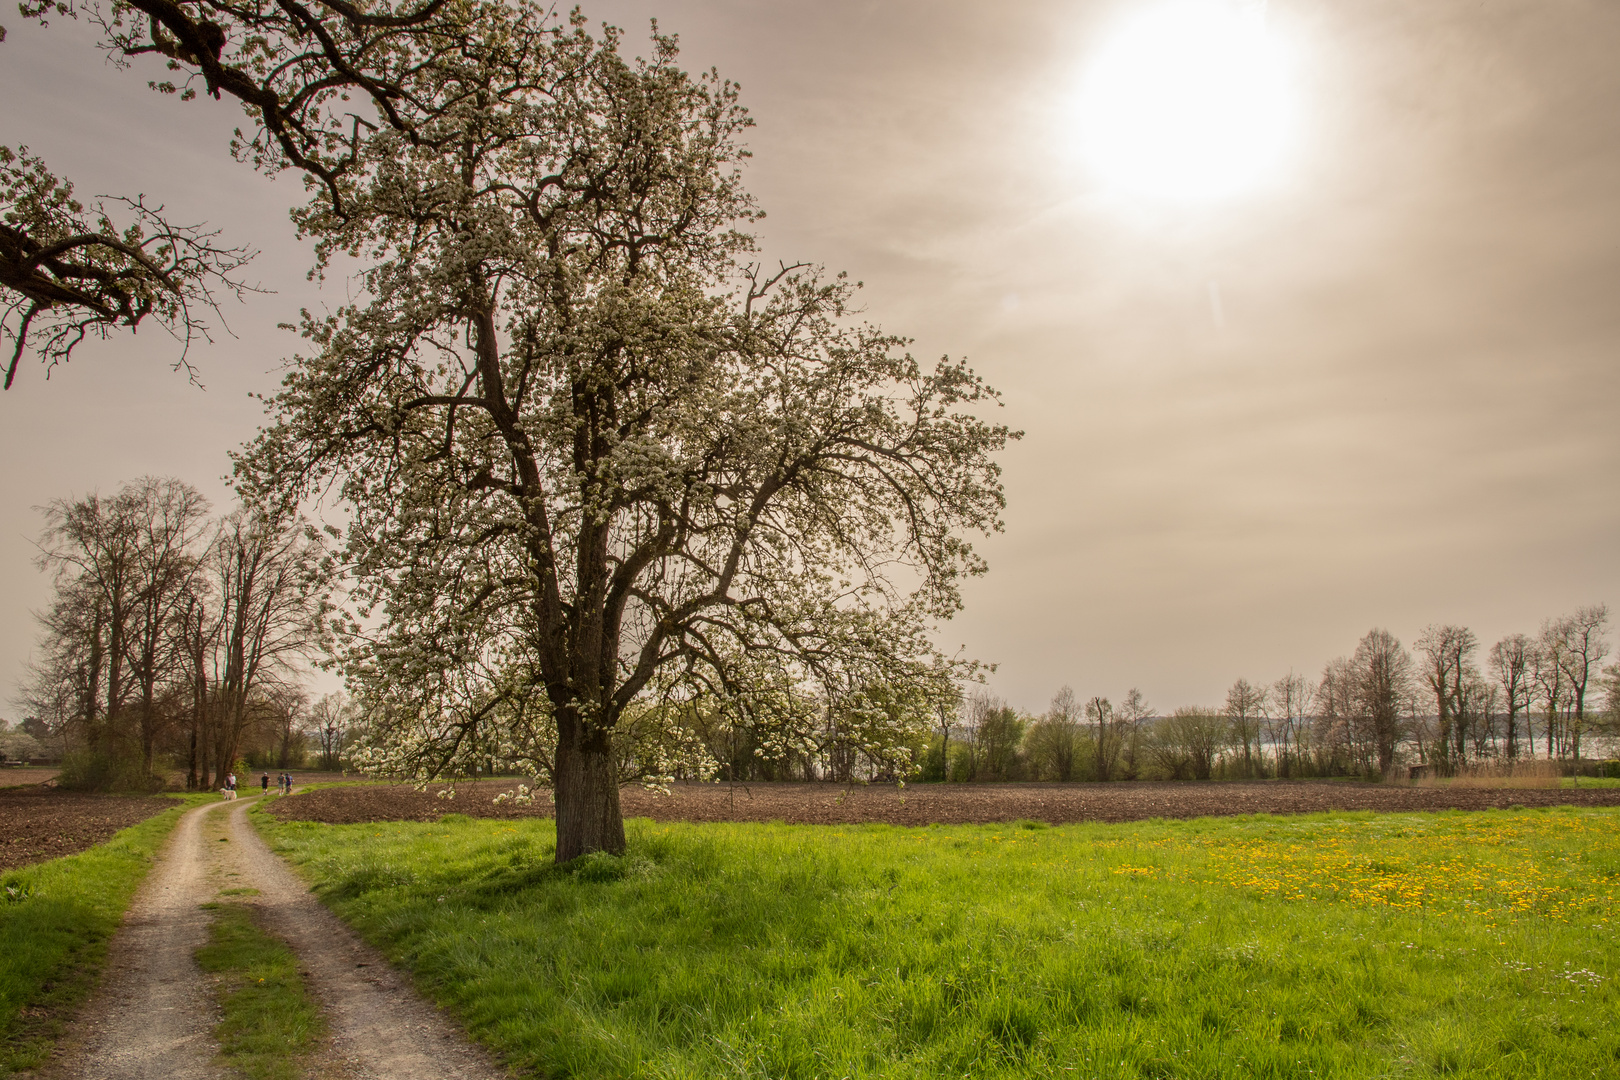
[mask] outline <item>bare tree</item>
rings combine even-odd
[[[1472,758],[1477,761],[1497,755],[1494,718],[1499,698],[1499,688],[1496,683],[1487,680],[1476,670],[1468,673],[1457,696],[1457,721],[1459,730],[1472,748]]]
[[[304,658],[320,643],[326,574],[318,535],[299,524],[260,510],[241,509],[222,520],[211,553],[209,569],[217,599],[219,627],[213,650],[211,681],[216,720],[214,747],[216,776],[228,772],[234,763],[256,698],[283,678],[295,662]]]
[[[1403,724],[1403,707],[1412,694],[1412,664],[1410,656],[1398,640],[1385,629],[1373,629],[1361,640],[1351,661],[1355,684],[1355,708],[1368,726],[1376,752],[1378,770],[1388,776],[1393,767],[1396,747],[1401,737]]]
[[[194,488],[178,480],[143,477],[110,496],[58,501],[47,508],[40,563],[53,573],[56,592],[50,607],[37,615],[44,634],[22,689],[30,710],[74,737],[88,752],[79,782],[94,785],[152,782],[160,740],[176,723],[187,726],[187,788],[206,788],[217,775],[230,770],[248,728],[289,748],[297,714],[292,664],[318,643],[326,574],[322,546],[310,530],[242,509],[218,522],[208,543],[207,503]]]
[[[347,702],[341,693],[323,695],[310,707],[308,715],[311,732],[319,749],[320,768],[325,771],[334,771],[339,769],[348,726],[348,713]]]
[[[1153,711],[1140,690],[1132,686],[1114,712],[1115,722],[1119,730],[1123,762],[1122,779],[1136,779],[1140,771],[1140,751],[1144,724],[1152,715]]]
[[[1362,771],[1370,771],[1373,757],[1373,743],[1358,711],[1358,682],[1351,661],[1345,657],[1339,657],[1325,665],[1316,693],[1317,715],[1313,736],[1317,771],[1325,775],[1353,764]]]
[[[171,716],[177,658],[171,649],[171,625],[194,587],[197,541],[202,532],[208,503],[191,487],[178,480],[143,477],[108,497],[94,495],[78,500],[58,500],[45,508],[46,526],[40,545],[42,568],[52,571],[56,593],[50,608],[36,615],[42,628],[41,655],[29,679],[30,693],[42,709],[71,712],[62,722],[80,734],[93,757],[122,757],[132,746],[138,749],[141,777],[152,776],[155,743]]]
[[[1602,661],[1608,654],[1609,644],[1603,633],[1609,618],[1606,604],[1579,607],[1575,613],[1555,619],[1543,633],[1555,642],[1553,656],[1572,697],[1569,725],[1570,744],[1574,759],[1579,762],[1581,754],[1581,736],[1585,721],[1585,701],[1589,683],[1594,673],[1601,670]]]
[[[949,782],[951,732],[959,726],[962,699],[959,693],[953,701],[942,696],[934,705],[938,728],[941,734],[941,782]]]
[[[1017,711],[1000,699],[986,695],[975,695],[972,707],[974,718],[973,779],[983,781],[1009,781],[1023,778],[1020,751],[1026,724]]]
[[[1524,634],[1512,634],[1494,644],[1490,651],[1488,662],[1491,674],[1500,688],[1502,705],[1506,708],[1505,755],[1510,762],[1518,757],[1518,717],[1521,712],[1528,714],[1531,698],[1529,667],[1534,645]]]
[[[92,725],[98,707],[102,667],[105,657],[105,608],[98,593],[84,582],[58,580],[50,607],[34,614],[41,631],[37,652],[27,665],[16,702],[19,708],[36,717],[60,737],[65,750],[70,739],[88,746],[92,737],[98,737],[100,730]]]
[[[1094,725],[1094,777],[1101,782],[1114,779],[1121,749],[1120,732],[1115,720],[1113,706],[1107,698],[1093,697],[1085,706],[1085,719]]]
[[[1304,762],[1304,730],[1314,696],[1313,688],[1305,677],[1291,671],[1272,685],[1269,697],[1268,714],[1274,718],[1273,740],[1277,747],[1277,761],[1278,775],[1285,777],[1293,774],[1295,763]]]
[[[187,692],[188,716],[187,790],[204,790],[212,787],[213,742],[217,727],[213,704],[210,660],[221,628],[214,607],[210,573],[201,572],[195,577],[193,588],[171,624],[172,649],[181,660],[181,679]],[[199,555],[199,567],[211,566],[212,545]]]
[[[1417,647],[1424,657],[1423,679],[1436,700],[1438,725],[1435,761],[1444,769],[1451,763],[1461,764],[1466,754],[1466,737],[1460,726],[1458,717],[1465,682],[1474,674],[1470,657],[1477,647],[1475,635],[1467,627],[1435,624],[1426,628],[1418,639]]]
[[[284,683],[271,687],[264,696],[263,713],[276,749],[277,768],[286,769],[295,765],[294,757],[302,759],[305,729],[310,721],[308,693],[300,686],[293,683]]]
[[[1246,777],[1253,777],[1255,773],[1255,751],[1259,741],[1260,725],[1265,699],[1265,691],[1252,685],[1245,679],[1239,678],[1229,690],[1226,699],[1225,714],[1231,729],[1233,744],[1242,747],[1243,772]]]
[[[1605,730],[1612,734],[1620,733],[1620,664],[1612,664],[1604,669],[1602,677],[1602,688],[1604,692],[1604,704],[1602,716],[1602,723]]]
[[[1083,709],[1070,687],[1064,686],[1054,695],[1047,713],[1032,725],[1027,738],[1028,753],[1039,777],[1065,782],[1075,779],[1079,766],[1080,728],[1083,717]]]
[[[1174,779],[1210,780],[1213,774],[1215,764],[1226,745],[1229,729],[1226,719],[1218,710],[1211,708],[1178,708],[1170,715],[1159,719],[1155,725],[1150,750],[1157,764]]]
[[[128,502],[128,523],[135,532],[134,550],[136,589],[126,636],[129,672],[138,706],[138,726],[143,771],[152,771],[154,746],[166,720],[158,705],[163,685],[185,677],[185,653],[173,649],[175,622],[182,618],[194,595],[199,566],[197,545],[204,532],[209,503],[192,487],[179,480],[143,477],[119,494]]]
[[[1564,644],[1549,620],[1544,624],[1529,658],[1529,676],[1534,699],[1544,710],[1544,730],[1547,760],[1562,754],[1563,741],[1560,720],[1560,709],[1565,702],[1567,691],[1561,654]],[[1531,725],[1529,737],[1531,756],[1535,754],[1534,731]]]
[[[963,772],[957,779],[968,781],[979,779],[980,757],[980,745],[979,734],[1003,702],[983,690],[977,690],[967,697],[960,724]],[[947,759],[946,766],[947,776],[950,776],[950,763]]]
[[[119,494],[107,499],[94,494],[79,500],[57,500],[44,508],[46,527],[40,543],[40,566],[52,572],[58,600],[51,612],[39,617],[47,634],[78,634],[79,640],[62,646],[85,667],[83,679],[86,692],[81,718],[86,746],[94,753],[119,733],[114,729],[129,698],[125,666],[131,617],[141,591],[133,501]]]

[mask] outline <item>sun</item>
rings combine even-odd
[[[1090,62],[1082,85],[1078,113],[1081,148],[1086,160],[1109,188],[1178,202],[1216,199],[1260,188],[1279,177],[1297,124],[1292,54],[1282,39],[1268,29],[1263,2],[1224,0],[1164,0],[1121,21]]]

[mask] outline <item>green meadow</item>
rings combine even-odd
[[[255,822],[336,909],[523,1074],[551,1077],[924,1077],[1291,1078],[1425,1076],[1603,1078],[1620,1074],[1614,923],[1620,880],[1620,811],[1580,809],[1396,815],[1341,814],[1075,826],[834,827],[631,823],[627,857],[592,856],[554,868],[552,823],[468,820],[340,826],[277,822],[254,809]]]

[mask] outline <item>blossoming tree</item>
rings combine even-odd
[[[747,117],[730,82],[681,71],[674,40],[654,32],[649,59],[625,59],[616,30],[593,39],[577,15],[562,23],[525,0],[472,11],[463,42],[415,67],[403,125],[380,124],[355,144],[356,158],[298,214],[324,262],[352,257],[364,287],[355,303],[302,325],[312,348],[293,362],[265,429],[238,459],[240,485],[262,498],[336,494],[353,514],[341,536],[352,585],[340,659],[367,716],[372,766],[419,779],[470,774],[491,763],[529,767],[553,788],[560,860],[625,847],[617,787],[625,776],[661,777],[694,746],[681,721],[698,702],[755,729],[764,751],[790,746],[818,716],[837,713],[871,756],[895,755],[965,666],[935,649],[932,628],[960,607],[960,580],[985,569],[965,535],[999,528],[1004,499],[993,454],[1016,434],[977,415],[997,397],[963,362],[918,363],[902,339],[850,318],[851,283],[801,265],[762,270],[746,227],[758,215],[738,176]]]

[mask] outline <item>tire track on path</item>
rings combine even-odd
[[[353,1080],[495,1080],[509,1075],[411,987],[409,980],[323,906],[281,859],[272,853],[246,819],[252,799],[206,804],[184,814],[137,894],[109,950],[107,967],[87,1006],[72,1026],[62,1050],[41,1076],[79,1080],[225,1080],[212,1030],[218,1016],[211,983],[194,962],[195,950],[207,942],[210,914],[202,906],[220,898],[221,889],[257,890],[257,895],[236,895],[259,910],[266,930],[286,941],[298,956],[307,986],[324,1011],[331,1037],[314,1062],[315,1075]]]
[[[496,1080],[507,1075],[484,1051],[472,1045],[444,1015],[417,994],[408,979],[319,902],[307,886],[268,847],[246,819],[248,804],[237,804],[229,815],[231,857],[242,883],[260,890],[250,901],[262,912],[265,928],[288,943],[299,957],[311,990],[324,1008],[331,1036],[330,1055],[346,1075],[362,1080]]]
[[[219,1049],[211,1034],[216,1012],[210,985],[195,964],[192,953],[208,940],[209,914],[199,907],[218,891],[209,872],[215,853],[208,850],[202,824],[207,816],[229,804],[214,803],[185,812],[138,891],[122,925],[109,946],[107,966],[90,1001],[71,1029],[64,1053],[46,1069],[46,1075],[99,1080],[144,1080],[159,1076],[175,1080],[215,1080],[225,1074],[213,1063]]]

